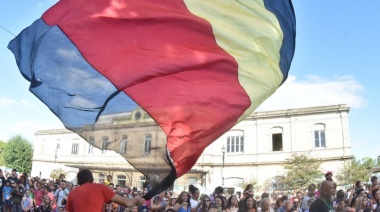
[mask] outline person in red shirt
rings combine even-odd
[[[102,211],[103,207],[105,203],[114,202],[123,206],[128,207],[135,205],[140,205],[145,203],[145,199],[141,198],[129,198],[123,197],[117,194],[105,186],[105,185],[93,183],[94,180],[91,171],[87,169],[83,169],[77,173],[77,179],[80,186],[72,190],[69,194],[65,208],[65,212],[72,212],[95,211]]]
[[[43,198],[45,194],[43,190],[42,191],[42,186],[41,182],[36,182],[35,184],[35,188],[36,188],[33,193],[34,197],[34,201],[36,205],[36,207],[40,207],[43,201]]]

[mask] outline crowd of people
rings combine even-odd
[[[176,195],[169,191],[163,191],[151,199],[147,200],[143,199],[148,189],[140,190],[135,187],[113,185],[112,176],[107,176],[107,180],[95,184],[91,171],[85,169],[78,172],[76,185],[66,181],[64,174],[55,180],[41,179],[37,177],[31,178],[25,173],[17,175],[17,170],[13,170],[9,176],[3,174],[0,168],[1,202],[1,212],[23,212],[30,211],[45,212],[80,211],[133,212],[372,212],[380,212],[380,195],[378,177],[372,176],[370,185],[366,187],[358,180],[352,189],[345,190],[337,190],[337,184],[333,181],[331,171],[325,174],[326,179],[318,184],[310,184],[305,192],[299,190],[293,194],[284,195],[272,193],[255,194],[252,184],[247,186],[241,195],[229,194],[220,186],[216,187],[212,194],[201,194],[200,190],[191,184],[188,190]]]
[[[37,177],[30,178],[26,173],[17,174],[17,170],[14,169],[9,173],[4,174],[0,168],[0,197],[0,212],[24,212],[28,211],[45,212],[53,212],[64,211],[64,205],[70,191],[73,187],[73,183],[65,181],[65,175],[60,175],[59,179],[54,180],[44,179]]]

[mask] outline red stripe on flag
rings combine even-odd
[[[211,26],[208,22],[190,13],[183,2],[174,0],[170,1],[141,0],[137,1],[111,1],[61,0],[57,5],[47,11],[43,16],[43,20],[49,25],[58,25],[61,29],[77,47],[87,61],[97,70],[110,80],[119,90],[123,90],[153,117],[162,128],[168,137],[167,145],[177,172],[177,177],[181,176],[190,170],[204,149],[217,138],[234,125],[250,104],[250,100],[238,81],[238,65],[233,57],[217,45]]]

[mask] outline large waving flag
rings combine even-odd
[[[25,29],[9,44],[9,48],[14,54],[22,75],[31,83],[30,90],[56,114],[67,128],[79,134],[90,143],[102,149],[110,149],[119,153],[132,165],[148,177],[147,184],[150,191],[146,199],[172,185],[175,179],[189,171],[207,146],[251,113],[283,83],[287,77],[295,48],[295,17],[291,0],[167,0],[163,1],[147,0],[61,0],[43,14],[41,18]]]

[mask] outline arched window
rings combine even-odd
[[[272,129],[271,127],[272,144],[272,151],[283,151],[283,128],[281,127],[273,127]]]
[[[127,135],[123,135],[121,140],[120,143],[119,149],[120,153],[121,154],[125,154],[127,149],[127,139],[128,139]]]
[[[227,133],[227,153],[243,153],[244,151],[244,131],[240,130],[232,130],[228,132]]]
[[[320,124],[316,124],[313,126],[314,142],[314,147],[319,148],[326,148],[325,128],[325,124],[324,124],[318,123]]]
[[[108,143],[108,136],[104,136],[102,140],[102,154],[106,154]]]
[[[92,136],[90,136],[89,139],[89,145],[88,154],[93,154],[94,145],[95,141],[95,138]]]
[[[144,136],[144,154],[150,154],[151,146],[152,135],[151,134],[147,134],[145,135]]]

